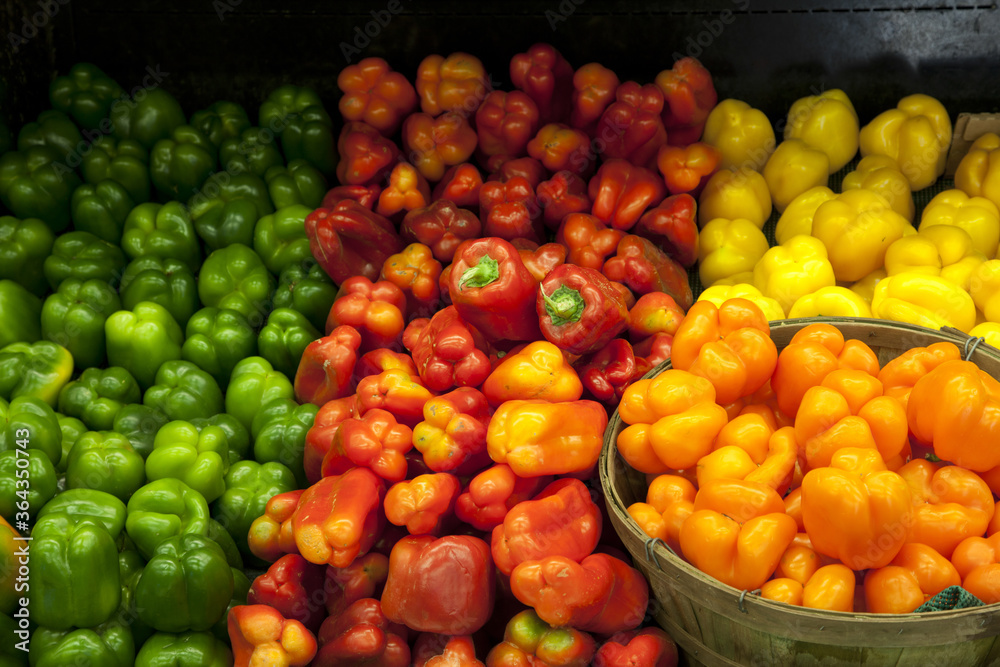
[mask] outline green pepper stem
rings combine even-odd
[[[462,289],[466,286],[478,288],[484,287],[498,280],[500,276],[498,260],[486,255],[480,258],[479,263],[475,266],[471,267],[464,272],[459,283],[459,288]]]
[[[561,284],[551,295],[546,295],[543,289],[540,289],[547,313],[552,321],[553,325],[559,326],[565,324],[578,322],[582,317],[586,304],[580,292]]]

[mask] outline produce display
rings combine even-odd
[[[51,105],[0,153],[0,623],[13,640],[0,647],[0,665],[222,666],[677,665],[678,646],[653,620],[654,595],[609,522],[597,465],[613,411],[628,425],[611,446],[649,481],[646,501],[627,508],[638,527],[720,582],[791,605],[855,612],[910,612],[953,585],[988,604],[1000,602],[999,483],[1000,385],[949,342],[915,349],[888,363],[826,322],[809,326],[779,352],[768,323],[790,317],[864,317],[959,330],[1000,347],[1000,196],[993,171],[1000,136],[978,138],[947,188],[918,210],[914,194],[939,182],[952,135],[951,119],[938,100],[914,93],[863,126],[844,90],[791,101],[781,143],[768,117],[745,101],[719,98],[709,71],[693,58],[681,58],[649,83],[625,80],[596,62],[575,68],[550,44],[537,44],[510,59],[511,90],[494,90],[481,61],[469,53],[426,56],[412,81],[376,57],[343,68],[336,111],[308,87],[281,84],[252,111],[225,99],[191,114],[163,87],[127,93],[95,65],[82,62],[50,84]]]

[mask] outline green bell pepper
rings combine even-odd
[[[119,288],[123,305],[127,310],[143,300],[157,303],[167,309],[181,327],[185,327],[190,318],[201,307],[198,300],[196,279],[188,265],[179,259],[163,258],[153,255],[145,255],[136,258],[129,263],[123,272]]]
[[[201,631],[210,629],[225,612],[234,590],[233,575],[222,548],[208,538],[200,535],[186,534],[167,538],[158,545],[139,578],[135,591],[135,603],[141,619],[155,629],[164,632]]]
[[[51,514],[68,516],[73,522],[89,520],[103,525],[113,540],[118,540],[125,526],[127,510],[124,502],[111,494],[95,489],[76,488],[66,490],[60,493],[42,508],[37,517],[38,522]]]
[[[140,404],[131,404],[119,411],[114,420],[113,430],[126,436],[136,451],[145,458],[152,451],[155,435],[162,426],[169,422],[169,418],[158,409]]]
[[[136,657],[134,667],[233,667],[233,654],[227,643],[217,640],[211,632],[192,632],[180,634],[158,633],[153,635],[143,644]]]
[[[222,390],[212,376],[191,362],[182,360],[172,360],[163,363],[156,373],[155,384],[148,389],[143,398],[143,404],[159,409],[172,420],[186,420],[196,418],[207,418],[223,411],[224,403]]]
[[[303,467],[303,457],[306,433],[313,425],[318,408],[315,404],[308,403],[298,406],[287,414],[270,419],[258,430],[254,443],[254,459],[262,463],[274,461],[279,462],[287,466],[295,476],[299,488],[306,488],[308,484]]]
[[[70,200],[72,192],[82,183],[76,173],[62,162],[62,157],[58,150],[47,147],[34,147],[23,151],[9,151],[0,156],[0,201],[18,218],[39,218],[55,232],[63,231],[70,223]]]
[[[118,622],[112,621],[93,628],[69,630],[55,630],[47,628],[38,628],[32,636],[30,647],[30,659],[32,667],[64,667],[71,665],[83,664],[92,667],[130,667],[134,664],[135,648],[132,633],[129,627]]]
[[[190,124],[202,133],[217,148],[227,139],[237,138],[252,125],[245,110],[239,103],[225,101],[217,101],[207,108],[193,113],[190,120]]]
[[[327,190],[327,182],[323,174],[309,162],[303,159],[290,160],[287,167],[280,165],[270,168],[265,175],[265,179],[271,199],[274,203],[275,208],[279,209],[294,205],[305,205],[311,210],[316,208],[320,205]]]
[[[49,290],[42,268],[43,261],[52,253],[55,236],[44,222],[36,218],[21,220],[11,216],[1,216],[0,221],[0,278],[15,280],[36,295],[41,296]]]
[[[43,338],[63,345],[73,356],[76,367],[81,369],[104,365],[106,359],[106,347],[105,324],[109,316],[123,307],[116,290],[101,279],[82,280],[70,277],[60,283],[57,291],[46,298],[41,311],[41,333]]]
[[[188,207],[197,232],[209,248],[214,250],[235,243],[252,244],[254,226],[259,218],[274,211],[265,181],[250,172],[232,175],[227,172],[219,172],[208,179],[199,192],[195,193],[188,202]]]
[[[250,173],[262,178],[270,167],[285,163],[274,141],[275,136],[273,132],[265,128],[252,127],[243,131],[239,137],[225,139],[220,145],[219,151],[220,163],[225,171],[232,174]]]
[[[75,626],[84,628],[96,626],[108,620],[118,608],[121,600],[121,589],[117,549],[115,541],[101,522],[85,518],[75,518],[63,513],[51,513],[36,522],[32,531],[31,566],[28,581],[32,620],[42,626],[57,630],[67,630]]]
[[[113,431],[90,431],[79,438],[70,452],[66,478],[68,489],[89,489],[103,491],[125,501],[144,484],[145,478],[143,459],[133,448],[125,436]]]
[[[20,284],[8,279],[1,279],[0,284],[0,313],[4,314],[0,322],[0,346],[6,346],[17,342],[34,343],[42,337],[40,322],[42,306],[41,299]]]
[[[88,232],[113,244],[120,243],[125,222],[129,214],[136,204],[125,187],[111,178],[92,184],[86,183],[76,188],[71,198],[71,215],[75,229]]]
[[[40,112],[36,121],[25,124],[18,135],[18,151],[25,151],[31,148],[47,147],[58,151],[60,161],[69,164],[71,156],[78,153],[86,144],[75,123],[67,114],[57,110],[51,109]]]
[[[225,398],[226,412],[237,418],[249,432],[255,416],[263,406],[276,399],[294,399],[294,391],[291,381],[282,373],[274,369],[271,363],[262,357],[254,356],[242,360],[234,367]]]
[[[182,260],[193,270],[197,269],[201,256],[199,242],[189,215],[183,203],[176,201],[170,201],[165,204],[149,203],[141,204],[132,209],[125,222],[121,245],[130,260],[145,255]]]
[[[259,108],[259,117],[258,122],[261,127],[270,127],[273,132],[279,132],[283,129],[285,121],[288,115],[300,112],[310,106],[317,105],[322,106],[322,102],[317,92],[310,87],[285,84],[273,90]]]
[[[214,636],[220,641],[228,645],[230,642],[228,631],[228,617],[231,610],[235,607],[247,604],[247,599],[252,583],[242,569],[234,567],[232,569],[234,580],[234,592],[225,613],[213,627],[211,631]]]
[[[195,313],[187,323],[186,338],[182,347],[182,358],[190,361],[214,377],[220,387],[225,388],[228,384],[233,367],[242,359],[257,354],[257,338],[244,315],[236,310],[206,307]]]
[[[48,404],[38,398],[30,397],[20,397],[8,402],[0,398],[0,452],[11,451],[17,449],[38,450],[46,455],[53,466],[59,462],[62,454],[62,432],[56,414]]]
[[[110,364],[124,367],[132,373],[143,389],[148,388],[155,383],[157,371],[164,362],[181,359],[182,330],[170,313],[160,305],[152,302],[140,302],[131,310],[118,311],[110,316],[105,325],[108,359]]]
[[[254,249],[270,272],[276,275],[289,265],[307,260],[312,257],[309,239],[305,231],[305,220],[313,209],[300,204],[278,209],[275,213],[262,217],[256,224],[254,234]]]
[[[186,201],[198,191],[217,167],[217,149],[203,133],[190,125],[181,125],[173,130],[169,138],[160,139],[152,148],[150,154],[150,174],[152,182],[162,199]]]
[[[126,264],[126,258],[120,247],[107,242],[90,233],[82,231],[73,231],[62,234],[56,238],[51,255],[46,258],[43,265],[44,274],[52,290],[58,290],[61,283],[70,278],[85,280],[95,279],[116,285]]]
[[[65,348],[55,343],[47,341],[40,341],[32,344],[24,343],[13,343],[0,349],[0,397],[10,399],[21,397],[34,397],[42,400],[52,407],[56,405],[59,393],[72,376],[73,360],[71,353]],[[58,456],[54,456],[53,461],[58,461]]]
[[[55,466],[57,471],[61,473],[65,473],[68,463],[68,457],[73,446],[82,434],[89,430],[85,424],[78,418],[56,413],[62,436],[61,439],[61,456],[59,461]]]
[[[169,479],[180,480],[203,497],[206,502],[212,502],[225,491],[224,479],[229,466],[228,455],[228,440],[223,430],[217,426],[208,426],[200,430],[189,422],[176,420],[162,427],[154,440],[154,448],[145,461],[146,477],[151,481]]]
[[[129,100],[111,105],[111,115],[115,138],[120,139],[132,139],[137,141],[147,149],[151,149],[158,140],[168,138],[175,128],[185,123],[185,116],[180,105],[172,95],[162,88],[157,87],[138,90]]]
[[[126,530],[139,552],[146,558],[151,558],[157,546],[166,538],[183,534],[207,535],[209,515],[208,506],[203,496],[179,480],[171,478],[166,478],[147,483],[132,495],[127,504]]]
[[[108,179],[112,179],[122,185],[136,204],[148,202],[150,198],[149,159],[148,150],[139,142],[127,139],[117,140],[111,136],[102,136],[91,144],[90,151],[83,156],[81,163],[81,173],[85,183],[96,184]]]
[[[299,403],[295,399],[283,397],[268,401],[261,406],[255,414],[251,423],[250,433],[255,442],[259,434],[267,423],[278,418],[285,418],[292,413],[299,407]]]
[[[240,461],[231,465],[225,479],[225,492],[216,500],[211,509],[212,515],[231,535],[244,555],[253,557],[248,545],[248,535],[250,527],[254,520],[263,515],[268,500],[275,495],[294,490],[296,483],[294,476],[287,466],[276,462],[258,463],[254,461]]]
[[[222,550],[226,558],[227,564],[234,569],[243,567],[243,560],[237,545],[234,539],[220,523],[213,518],[209,520],[209,527],[207,537],[217,544]]]
[[[303,352],[308,345],[322,335],[303,314],[289,308],[277,308],[270,313],[267,322],[258,335],[258,347],[260,355],[272,363],[275,368],[291,378],[295,377]]]
[[[268,270],[260,256],[250,248],[241,244],[235,244],[211,252],[202,266],[198,279],[199,297],[204,306],[233,309],[244,315],[252,327],[258,328],[272,307],[269,298],[276,284],[275,279]]]
[[[81,62],[75,64],[66,75],[57,77],[49,86],[49,98],[53,108],[69,115],[84,129],[98,129],[104,120],[110,120],[111,104],[124,96],[124,92],[120,85],[95,65],[89,63]]]
[[[278,280],[278,286],[275,291],[272,300],[275,308],[291,308],[303,314],[318,331],[323,331],[330,310],[337,296],[338,289],[315,259],[311,258],[304,261],[290,264],[281,271]]]
[[[191,422],[201,431],[208,427],[220,427],[227,437],[229,461],[230,465],[245,458],[248,454],[250,449],[250,435],[247,429],[234,416],[224,412],[221,412],[209,418],[200,418],[192,419]]]
[[[141,401],[142,393],[136,380],[128,370],[121,367],[114,366],[104,369],[93,367],[85,369],[78,379],[67,384],[60,392],[58,404],[59,411],[66,415],[79,418],[91,431],[107,431],[112,429],[118,412],[127,405]]]
[[[14,523],[19,501],[27,501],[27,513],[33,518],[57,493],[57,472],[49,457],[37,449],[28,449],[26,453],[22,451],[10,450],[0,452],[0,515],[10,522]],[[27,459],[27,466],[18,464],[18,459]]]
[[[140,619],[135,603],[135,589],[146,563],[144,559],[133,546],[119,551],[119,567],[122,601],[118,611],[112,621],[118,621],[130,628],[135,643],[138,647],[155,633],[154,629]]]
[[[290,164],[294,160],[302,159],[306,160],[326,176],[333,177],[337,165],[336,138],[330,114],[320,105],[311,105],[296,113],[289,114],[286,118],[286,125],[281,134],[281,150]]]

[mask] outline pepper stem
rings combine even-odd
[[[484,287],[498,280],[500,276],[498,260],[486,255],[481,257],[477,265],[466,270],[463,274],[459,283],[459,288],[462,289],[466,286],[478,288]]]
[[[558,326],[579,321],[585,309],[585,302],[579,291],[561,284],[551,295],[545,295],[544,290],[540,290],[545,306],[546,312],[551,319],[553,325]]]

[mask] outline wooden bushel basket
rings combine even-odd
[[[877,614],[832,612],[792,606],[743,593],[701,572],[657,543],[647,550],[647,537],[625,511],[630,504],[645,500],[645,476],[631,468],[617,453],[616,440],[624,425],[616,410],[608,426],[598,467],[612,524],[651,586],[650,613],[681,647],[688,664],[711,667],[745,665],[774,666],[797,665],[837,666],[841,665],[937,667],[965,667],[1000,664],[1000,605],[916,614]],[[771,335],[779,350],[788,344],[795,333],[811,323],[825,322],[838,327],[846,339],[861,339],[877,353],[881,365],[909,349],[943,341],[952,342],[967,351],[969,337],[955,330],[936,331],[906,324],[859,318],[812,318],[771,322]],[[1000,378],[1000,352],[991,347],[979,344],[969,359],[994,377]],[[650,378],[671,366],[669,360],[648,374]]]

